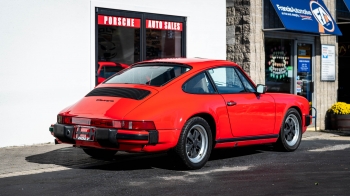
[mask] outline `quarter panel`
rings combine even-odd
[[[214,118],[216,125],[216,138],[228,138],[232,137],[225,102],[220,94],[189,94],[182,91],[180,83],[179,84],[173,85],[161,91],[156,95],[139,106],[125,116],[125,119],[142,120],[151,120],[155,122],[156,128],[158,130],[178,130],[178,136],[187,120],[193,116],[200,113],[205,113],[209,114]]]
[[[276,107],[276,117],[275,134],[279,133],[282,123],[283,120],[285,115],[289,108],[296,107],[301,111],[302,122],[303,132],[305,132],[307,127],[305,125],[305,120],[304,116],[309,114],[309,105],[308,101],[304,97],[296,95],[291,94],[273,93],[267,93],[270,95],[275,99]]]

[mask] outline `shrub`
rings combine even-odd
[[[336,102],[336,103],[332,105],[332,106],[328,111],[332,114],[342,115],[346,115],[350,114],[350,104],[348,104],[344,102]]]

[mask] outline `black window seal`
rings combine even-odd
[[[241,78],[237,72],[239,72],[244,78],[245,76],[244,72],[243,74],[241,70],[236,67],[234,67],[235,70],[237,75],[238,75],[239,78],[246,92],[244,93],[256,93],[255,85],[252,84],[251,81],[246,78],[245,78],[247,82],[252,86],[255,91],[253,92],[249,91],[244,84],[244,83]]]

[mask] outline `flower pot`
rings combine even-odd
[[[331,128],[334,130],[350,130],[350,115],[340,115],[332,114],[331,117]]]

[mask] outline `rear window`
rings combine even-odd
[[[154,64],[150,65],[134,66],[130,68],[120,72],[116,75],[104,83],[134,84],[141,84],[153,86],[161,86],[167,83],[173,79],[177,77],[190,70],[190,67],[187,66],[167,64]]]

